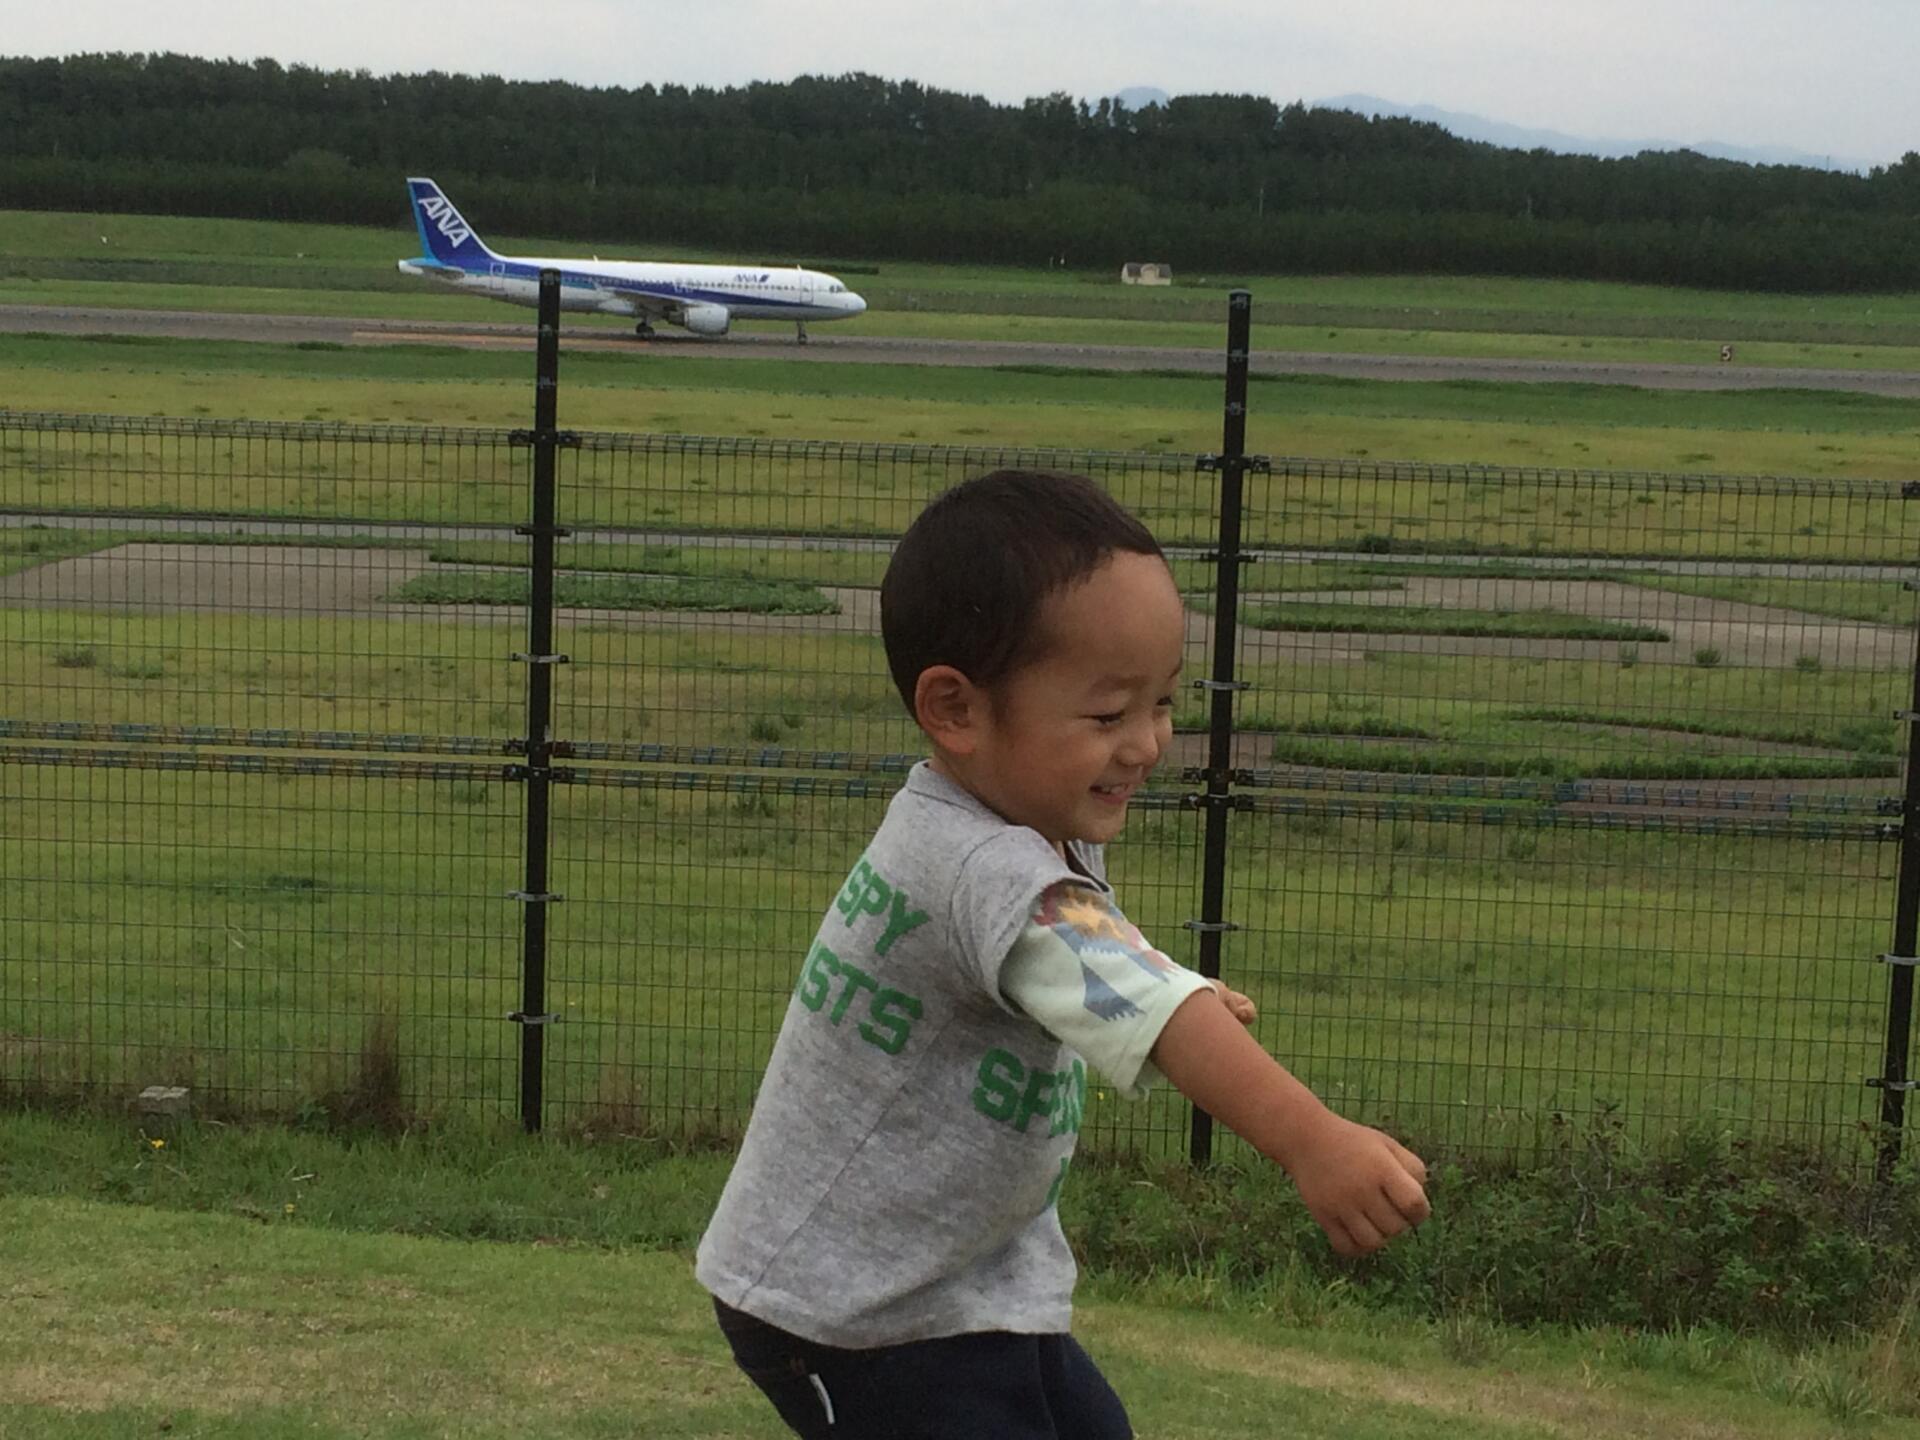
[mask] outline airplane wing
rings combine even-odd
[[[458,280],[463,278],[469,273],[457,266],[442,264],[426,258],[417,258],[398,262],[398,269],[405,274],[429,276],[439,279]]]
[[[665,296],[649,290],[613,284],[605,287],[608,292],[633,305],[637,316],[677,322],[684,309],[684,302],[677,298]]]

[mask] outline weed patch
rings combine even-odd
[[[619,577],[586,577],[562,575],[555,578],[554,601],[559,607],[640,611],[688,611],[749,613],[773,615],[829,615],[839,613],[839,605],[814,587],[791,583],[718,580],[648,580]],[[432,604],[481,604],[525,606],[530,600],[530,578],[521,574],[458,573],[421,575],[401,585],[387,597],[390,601]]]

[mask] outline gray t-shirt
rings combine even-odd
[[[1009,823],[924,763],[915,767],[822,923],[791,999],[737,1161],[698,1252],[696,1276],[720,1301],[818,1343],[861,1348],[988,1330],[1052,1334],[1069,1329],[1075,1267],[1054,1208],[1081,1126],[1088,1085],[1084,1061],[1001,995],[1000,969],[1044,890],[1066,878],[1106,890],[1101,848],[1074,844],[1072,867],[1035,831]]]

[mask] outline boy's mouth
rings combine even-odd
[[[1116,803],[1124,803],[1130,796],[1134,788],[1133,784],[1118,784],[1109,786],[1092,786],[1092,793],[1104,800]]]

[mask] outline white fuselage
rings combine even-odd
[[[542,272],[558,272],[561,309],[635,318],[641,335],[651,334],[654,322],[673,324],[705,337],[724,336],[735,318],[794,321],[798,340],[806,340],[806,322],[842,319],[864,313],[866,302],[832,275],[798,266],[690,264],[564,259],[501,255],[488,248],[432,179],[415,176],[406,181],[422,249],[417,258],[397,262],[401,273],[432,278],[452,288],[527,306],[537,306]]]
[[[799,321],[841,319],[864,312],[865,301],[832,275],[808,269],[562,259],[513,256],[469,263],[459,269],[400,262],[402,272],[435,278],[456,288],[527,306],[537,305],[540,271],[550,268],[560,272],[562,309],[641,318],[662,308],[697,312],[701,305],[723,306],[733,318]],[[657,300],[655,307],[635,299],[636,293]]]

